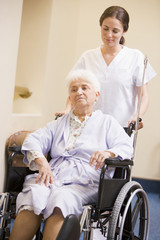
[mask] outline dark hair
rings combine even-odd
[[[112,6],[108,8],[104,11],[99,20],[100,25],[101,27],[103,22],[106,18],[111,17],[113,17],[117,19],[122,23],[124,32],[126,32],[128,30],[129,26],[129,15],[127,11],[123,8],[118,6]],[[125,40],[123,36],[122,37],[120,40],[120,44],[124,44]]]

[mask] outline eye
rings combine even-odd
[[[76,92],[77,89],[76,88],[72,88],[71,91],[72,92]]]
[[[86,90],[88,88],[86,87],[82,87],[83,90]]]
[[[102,29],[105,31],[108,31],[110,29],[106,27]]]
[[[113,29],[113,33],[117,34],[118,32],[119,34],[119,30],[117,29]]]
[[[82,87],[82,91],[83,89],[84,91],[88,89],[90,87],[86,85],[83,85]]]

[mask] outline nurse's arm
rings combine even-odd
[[[149,100],[148,87],[148,83],[147,83],[145,84],[144,84],[142,93],[141,102],[139,116],[142,120],[143,118],[143,117],[147,110],[149,105]],[[134,115],[132,119],[129,120],[129,124],[132,121],[136,122],[138,113],[138,109],[141,93],[141,87],[137,87],[138,101],[137,107],[137,111],[135,115]],[[141,121],[140,123],[139,121],[138,129],[143,128],[143,121]]]

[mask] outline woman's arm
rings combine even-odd
[[[148,87],[148,83],[146,83],[143,87],[141,102],[140,108],[139,117],[143,119],[143,117],[147,110],[149,105],[149,100]],[[137,87],[138,100],[137,111],[135,115],[134,115],[132,119],[130,119],[129,123],[133,121],[135,122],[137,121],[138,109],[140,99],[141,91],[141,87]],[[143,127],[143,121],[141,121],[140,123],[139,121],[138,129],[144,128]]]

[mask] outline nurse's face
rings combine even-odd
[[[89,111],[92,110],[94,104],[98,97],[98,95],[95,91],[94,87],[89,81],[79,78],[79,79],[74,81],[70,84],[69,91],[69,96],[73,110],[80,110],[80,108],[83,112],[83,108],[86,112],[87,108]]]
[[[104,20],[101,27],[101,37],[104,44],[104,45],[112,47],[119,45],[120,40],[124,33],[123,26],[121,22],[117,19],[115,18],[109,17],[105,19]]]

